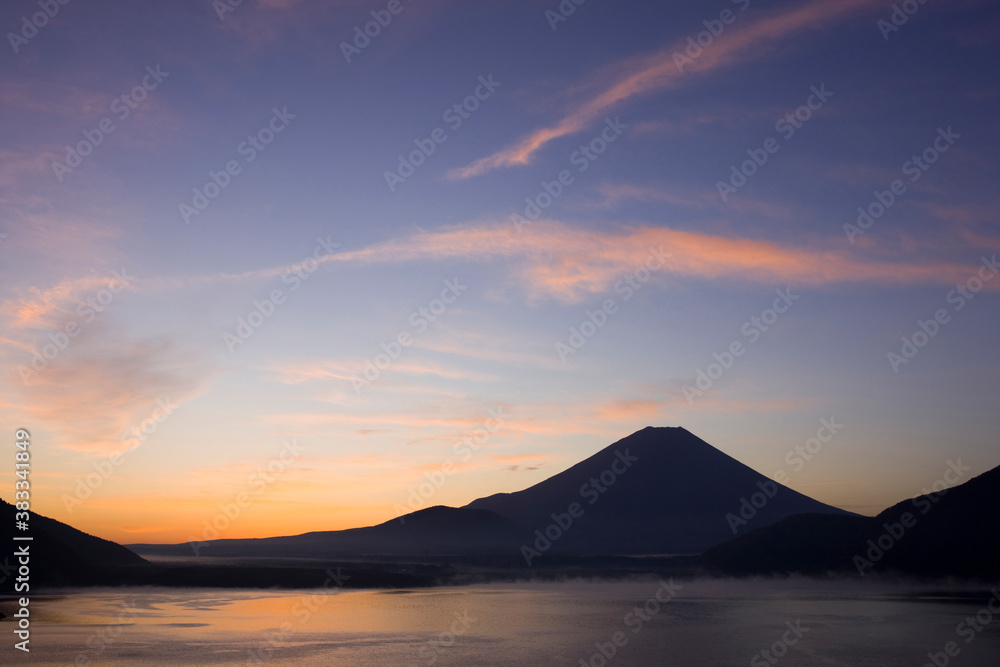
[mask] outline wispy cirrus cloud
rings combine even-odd
[[[127,339],[115,334],[111,326],[82,339],[74,339],[72,346],[23,382],[13,365],[31,366],[31,357],[25,353],[4,355],[3,360],[11,364],[2,394],[9,415],[27,423],[35,424],[52,434],[51,440],[56,447],[97,455],[107,455],[127,450],[134,445],[122,440],[125,432],[147,420],[156,408],[158,400],[178,407],[203,391],[212,370],[199,365],[198,355],[167,339]]]
[[[80,317],[79,311],[73,307],[86,307],[86,297],[92,297],[104,290],[117,294],[123,291],[135,291],[136,286],[126,272],[117,271],[118,275],[122,275],[124,279],[119,279],[113,274],[106,276],[90,275],[77,278],[67,278],[53,286],[45,289],[30,287],[23,296],[6,300],[0,304],[0,315],[9,317],[8,326],[17,329],[51,329],[60,328],[70,319]]]
[[[828,27],[865,9],[882,6],[870,0],[841,0],[837,2],[818,0],[783,12],[766,16],[742,28],[734,27],[722,35],[682,70],[675,62],[673,54],[684,50],[686,42],[682,41],[664,50],[620,64],[621,74],[613,83],[580,104],[555,124],[536,130],[507,147],[448,173],[449,178],[461,180],[480,175],[496,169],[528,164],[537,152],[553,140],[579,132],[626,101],[641,95],[673,88],[690,79],[730,67],[750,62],[771,54],[805,31]]]
[[[660,227],[636,227],[607,231],[580,229],[559,221],[538,221],[521,232],[509,224],[488,224],[423,232],[357,250],[331,255],[326,261],[376,263],[409,261],[476,260],[508,259],[512,278],[533,302],[548,298],[568,303],[578,302],[590,295],[608,292],[623,275],[633,272],[651,257],[651,248],[668,255],[656,274],[711,280],[733,280],[812,286],[867,283],[888,286],[919,284],[946,286],[967,278],[974,265],[917,258],[896,262],[870,258],[840,243],[819,247],[790,246],[773,241],[720,236]]]
[[[408,262],[474,261],[503,263],[510,285],[524,293],[531,304],[550,299],[573,304],[593,295],[606,293],[621,279],[655,257],[652,249],[667,255],[653,275],[708,280],[729,280],[814,286],[845,284],[871,284],[885,286],[920,285],[949,286],[966,279],[976,266],[909,255],[906,261],[892,261],[851,248],[840,238],[806,247],[772,241],[709,234],[661,227],[641,226],[602,230],[577,228],[566,222],[537,219],[531,226],[519,230],[509,223],[484,223],[422,231],[358,249],[328,254],[320,264],[394,264]],[[157,289],[269,279],[292,270],[292,264],[233,273],[146,282]],[[982,252],[985,247],[976,245],[971,252]],[[1000,285],[988,284],[988,290],[1000,289]]]
[[[285,384],[299,384],[312,381],[335,381],[350,382],[354,379],[363,378],[365,370],[365,361],[361,359],[322,359],[313,361],[281,364],[268,369],[274,373],[277,380]],[[430,361],[405,359],[394,361],[390,368],[393,373],[414,376],[434,376],[446,379],[459,380],[486,381],[497,379],[492,376],[451,367]]]

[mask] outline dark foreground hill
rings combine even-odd
[[[114,571],[145,566],[147,562],[135,553],[116,543],[87,534],[61,522],[31,512],[28,523],[29,531],[18,534],[32,536],[32,541],[16,542],[11,539],[15,530],[16,507],[0,499],[0,540],[7,545],[11,545],[8,555],[27,544],[29,555],[30,583],[39,586],[85,585],[104,582],[114,578]],[[6,555],[0,569],[9,580],[13,580],[19,565],[14,557]]]
[[[59,521],[30,512],[27,531],[16,530],[16,508],[0,498],[0,540],[11,547],[0,561],[0,582],[8,593],[29,597],[40,590],[73,587],[124,585],[249,588],[340,588],[414,587],[448,583],[450,572],[445,568],[433,565],[365,564],[349,563],[342,569],[338,563],[299,560],[294,563],[249,563],[209,562],[150,563],[126,547],[85,533]],[[27,578],[20,574],[21,557],[13,554],[27,544]],[[15,532],[18,536],[31,536],[31,541],[13,541]]]
[[[897,504],[874,517],[854,517],[807,515],[789,517],[769,527],[758,529],[708,551],[698,561],[710,571],[726,574],[800,573],[805,574],[846,573],[865,576],[871,573],[917,577],[954,577],[996,580],[1000,577],[1000,518],[1000,466],[962,484],[942,492],[919,496]]]

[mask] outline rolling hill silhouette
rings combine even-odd
[[[360,556],[396,556],[469,555],[515,551],[526,535],[520,527],[499,515],[487,511],[436,506],[405,515],[404,520],[394,519],[375,526],[335,531],[311,532],[295,536],[253,539],[222,539],[205,542],[170,545],[135,544],[130,546],[140,553],[159,556],[201,556],[224,557],[317,558]]]
[[[712,571],[728,574],[846,573],[861,574],[879,573],[926,577],[1000,578],[1000,517],[996,514],[1000,503],[1000,466],[963,483],[942,492],[923,495],[898,503],[874,517],[854,517],[807,515],[789,517],[771,526],[756,530],[710,550],[699,559],[702,565]]]
[[[11,539],[16,509],[0,498],[0,538],[15,546],[0,561],[0,583],[8,587],[8,591],[31,594],[39,590],[58,588],[96,586],[156,586],[254,588],[302,588],[325,587],[331,582],[330,570],[322,566],[274,567],[263,565],[236,565],[226,562],[152,564],[124,546],[87,534],[59,521],[30,512],[29,531],[20,534],[32,537],[31,541],[15,542]],[[375,566],[352,566],[337,585],[353,588],[428,586],[440,582],[436,568],[396,568]],[[29,546],[30,591],[14,591],[14,579],[21,564],[13,552],[24,544]]]
[[[6,544],[29,545],[31,584],[41,586],[88,585],[107,581],[112,570],[140,567],[149,564],[143,558],[119,544],[87,534],[61,522],[31,512],[29,522],[30,529],[26,534],[34,538],[29,542],[16,543],[11,540],[16,511],[14,506],[0,499],[0,536]]]

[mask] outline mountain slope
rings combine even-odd
[[[902,502],[880,513],[866,538],[877,541],[886,530],[885,525],[899,523],[903,514],[910,513],[913,526],[907,528],[875,566],[878,570],[894,570],[923,575],[938,575],[973,576],[987,574],[1000,577],[1000,516],[996,513],[1000,505],[1000,466],[999,466],[941,494],[926,495]]]
[[[467,508],[489,510],[510,519],[530,531],[541,530],[554,523],[552,513],[565,514],[571,503],[579,503],[583,513],[553,544],[552,550],[586,553],[647,554],[658,553],[698,553],[732,538],[734,533],[774,523],[790,515],[806,513],[846,515],[850,513],[819,502],[772,481],[681,428],[646,428],[617,442],[567,470],[520,492],[494,495],[471,502]],[[756,501],[760,508],[753,507],[750,501]]]
[[[712,571],[735,575],[797,573],[813,575],[846,570],[858,545],[864,544],[864,537],[874,524],[871,517],[806,514],[787,517],[771,526],[759,529],[708,550],[697,561]]]
[[[29,522],[30,529],[25,534],[34,538],[29,542],[16,543],[12,541],[16,507],[0,499],[0,540],[18,547],[28,544],[32,585],[47,586],[80,585],[106,582],[110,570],[142,566],[149,564],[135,553],[116,543],[89,535],[66,524],[31,512]]]
[[[889,573],[916,576],[1000,577],[1000,518],[995,511],[1000,505],[1000,466],[941,493],[919,496],[894,505],[875,517],[823,517],[812,515],[790,517],[772,526],[756,530],[706,552],[699,560],[709,570],[730,574],[801,573],[843,572],[856,574]]]
[[[488,511],[434,506],[375,526],[337,531],[313,532],[295,536],[254,539],[224,539],[195,544],[165,545],[130,544],[139,554],[166,556],[203,556],[226,557],[319,558],[366,555],[371,556],[467,555],[481,553],[515,552],[526,537],[522,529],[505,518]]]

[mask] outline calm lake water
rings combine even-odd
[[[390,591],[254,591],[199,589],[100,589],[32,599],[31,655],[13,649],[13,625],[5,619],[0,663],[44,665],[348,665],[352,666],[475,665],[755,665],[921,666],[952,641],[961,652],[946,663],[964,667],[1000,666],[1000,614],[976,630],[959,624],[986,606],[933,588],[916,589],[883,585],[845,587],[817,582],[782,582],[676,581],[684,587],[671,591],[652,580],[622,583],[588,582],[486,586]]]

